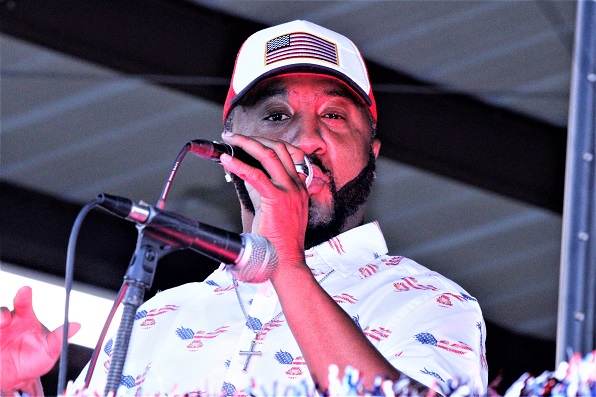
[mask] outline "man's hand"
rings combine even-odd
[[[14,300],[14,308],[12,312],[6,307],[0,307],[0,367],[2,371],[0,378],[0,390],[7,392],[24,387],[41,376],[50,371],[59,357],[61,348],[63,330],[62,326],[51,332],[45,328],[37,318],[32,308],[32,291],[30,287],[23,287],[16,294]],[[68,337],[72,336],[81,328],[79,323],[70,323]]]
[[[276,247],[280,260],[280,264],[295,263],[302,263],[304,259],[304,237],[308,221],[308,193],[305,184],[305,176],[297,173],[294,163],[304,163],[304,152],[288,143],[259,137],[249,137],[238,134],[223,134],[224,140],[231,145],[240,147],[259,161],[267,171],[270,177],[263,172],[227,155],[222,155],[221,160],[223,166],[229,171],[237,175],[247,183],[247,189],[255,210],[255,216],[249,220],[250,225],[244,225],[244,231],[258,234],[264,236]],[[244,215],[243,222],[249,219]]]

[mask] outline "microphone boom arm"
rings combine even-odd
[[[145,224],[151,225],[145,228],[145,232],[157,240],[179,249],[192,249],[214,260],[228,264],[235,264],[236,257],[230,252],[243,250],[242,238],[239,235],[205,224],[190,219],[175,213],[161,211],[160,214],[166,214],[168,217],[162,216],[156,217],[157,213],[153,207],[149,206],[150,214]],[[233,246],[234,250],[230,250]]]

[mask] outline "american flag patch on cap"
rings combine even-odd
[[[272,63],[288,59],[297,58],[309,58],[323,60],[338,65],[338,59],[337,46],[333,43],[311,34],[306,33],[298,32],[279,36],[267,42],[265,65],[268,65]]]

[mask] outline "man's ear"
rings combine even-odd
[[[376,138],[374,138],[372,144],[372,149],[375,159],[377,158],[380,150],[381,144],[380,140]]]

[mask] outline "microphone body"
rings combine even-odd
[[[229,269],[234,273],[239,280],[255,283],[267,281],[277,266],[278,258],[274,246],[265,238],[255,234],[238,234],[192,220],[175,213],[161,210],[145,203],[135,204],[130,199],[104,194],[100,194],[102,201],[99,205],[113,214],[127,220],[135,222],[142,227],[144,232],[148,235],[174,247],[191,249],[215,260],[230,265]]]
[[[226,143],[222,143],[203,139],[196,139],[189,142],[190,147],[190,151],[199,157],[218,162],[220,162],[220,156],[225,153],[237,158],[247,164],[264,172],[269,178],[269,175],[260,162],[240,148],[232,146]],[[297,172],[303,174],[306,178],[305,183],[307,187],[312,183],[313,175],[312,166],[308,157],[304,155],[304,163],[295,165]]]
[[[247,164],[266,172],[260,162],[240,148],[232,146],[226,143],[222,143],[203,139],[196,139],[189,142],[190,146],[190,151],[199,157],[211,160],[216,162],[220,162],[220,156],[224,153],[237,158]]]

